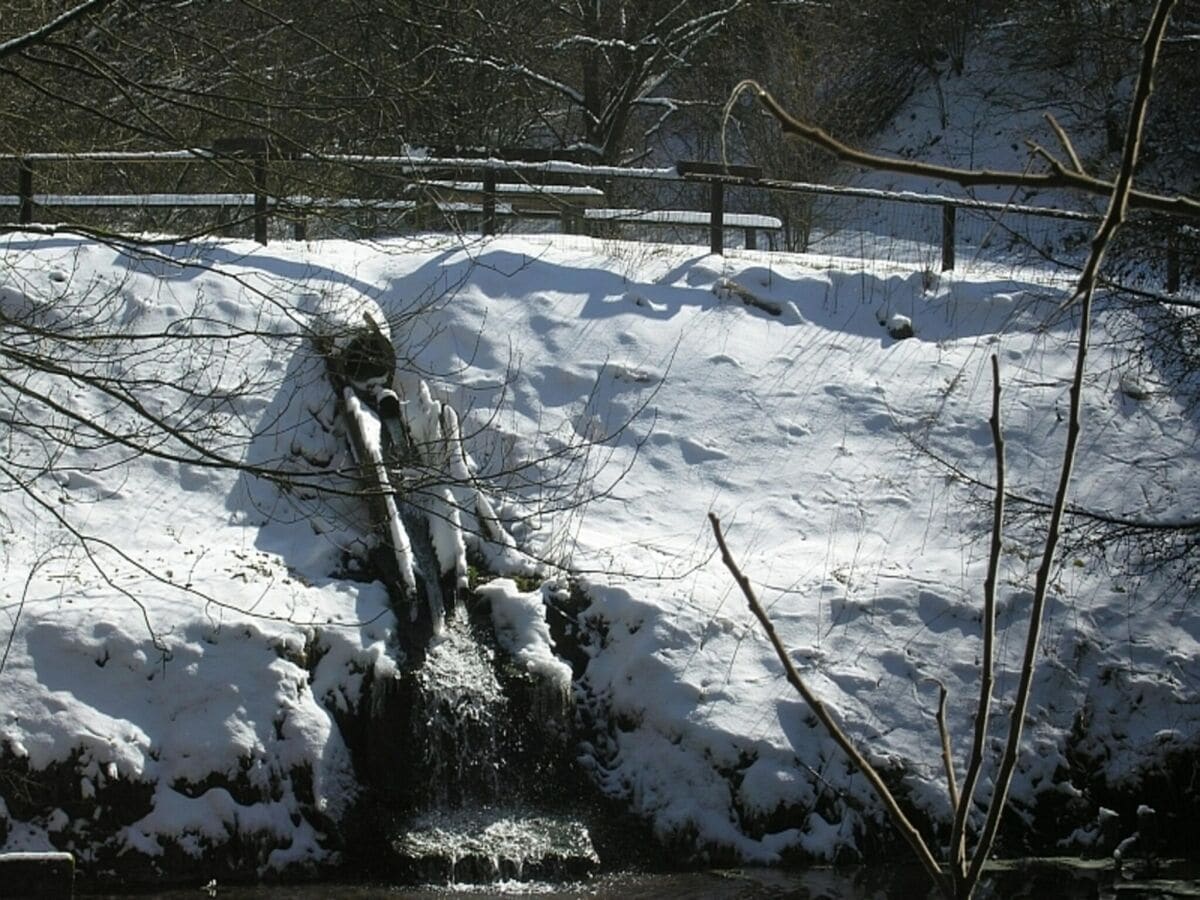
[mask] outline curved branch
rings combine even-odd
[[[926,163],[871,153],[850,146],[838,140],[822,129],[795,118],[757,81],[745,80],[735,87],[731,100],[747,90],[751,91],[779,123],[784,133],[820,147],[841,161],[867,169],[888,171],[935,180],[952,181],[964,187],[992,185],[1038,188],[1066,188],[1102,196],[1112,196],[1117,188],[1115,184],[1066,167],[1045,153],[1051,167],[1049,172],[1034,173],[1000,170],[976,170]],[[1127,194],[1127,206],[1200,220],[1200,200],[1185,196],[1165,196],[1130,189]]]
[[[748,578],[740,569],[727,546],[718,517],[710,512],[708,517],[722,556],[722,560],[741,590],[752,612],[764,629],[785,672],[787,681],[801,696],[830,735],[848,757],[852,765],[862,773],[884,804],[891,819],[915,853],[929,876],[947,897],[953,898],[951,884],[942,871],[924,839],[900,807],[894,796],[878,772],[861,753],[821,701],[807,686],[792,662],[767,613],[758,598]]]

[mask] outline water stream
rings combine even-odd
[[[425,785],[424,797],[416,796],[419,811],[457,809],[469,804],[484,806],[494,804],[499,799],[501,758],[498,723],[506,712],[507,700],[494,672],[492,654],[474,638],[461,612],[450,620],[442,636],[433,642],[415,676],[416,686],[412,724],[420,729],[417,739],[420,784]]]
[[[526,737],[520,723],[521,717],[496,674],[495,651],[476,637],[464,610],[447,621],[444,632],[432,641],[419,667],[411,675],[413,682],[407,719],[411,735],[406,747],[413,781],[407,800],[408,816],[401,821],[389,844],[398,872],[408,880],[455,884],[543,878],[571,879],[589,875],[600,865],[586,826],[568,812],[545,808],[529,785],[531,775],[515,757],[514,738]]]

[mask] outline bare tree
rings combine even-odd
[[[516,92],[528,96],[531,107],[525,134],[532,140],[578,151],[587,158],[607,164],[631,162],[645,155],[649,139],[688,102],[682,98],[683,83],[692,69],[702,64],[704,50],[728,28],[747,5],[743,0],[689,4],[673,2],[630,3],[623,0],[589,0],[583,3],[505,4],[504,14],[492,3],[480,17],[488,26],[439,44],[437,49],[457,71],[489,73]],[[533,27],[523,35],[505,26],[514,15]]]
[[[11,450],[0,464],[0,492],[19,497],[62,527],[104,581],[140,605],[105,569],[115,559],[168,591],[193,596],[202,606],[221,602],[137,561],[117,536],[92,534],[54,499],[55,485],[90,471],[89,455],[102,448],[124,462],[145,458],[195,471],[234,473],[281,496],[297,518],[321,505],[354,520],[381,490],[359,483],[360,466],[333,450],[311,458],[294,449],[289,436],[299,428],[318,428],[335,444],[340,427],[321,356],[362,336],[360,316],[326,316],[327,308],[371,309],[384,332],[405,337],[393,349],[412,401],[427,404],[436,423],[413,437],[403,485],[404,500],[431,520],[464,523],[487,541],[505,543],[504,528],[549,511],[580,508],[607,489],[589,476],[640,409],[589,433],[536,441],[520,457],[498,450],[490,432],[507,391],[460,423],[450,406],[462,371],[428,372],[417,364],[422,341],[437,336],[436,310],[462,281],[449,279],[383,313],[360,288],[310,284],[304,274],[254,277],[232,273],[201,247],[188,255],[102,222],[101,227],[74,229],[114,251],[128,268],[210,275],[257,303],[255,321],[232,323],[198,296],[196,307],[180,319],[152,329],[139,325],[122,282],[77,283],[70,266],[49,269],[36,253],[40,228],[10,237],[0,269],[0,436]],[[350,9],[315,3],[305,19],[288,3],[201,4],[199,9],[91,0],[0,43],[0,85],[15,87],[3,100],[0,142],[15,150],[29,150],[31,111],[63,113],[71,120],[49,123],[69,133],[52,147],[77,147],[93,139],[153,141],[170,146],[210,136],[217,127],[254,128],[282,146],[314,151],[342,126],[347,139],[381,140],[398,108],[415,95],[401,73],[410,57],[350,54],[356,30],[379,26],[376,37],[412,27],[397,5],[354,4]],[[281,390],[287,376],[291,389],[326,388],[329,404],[317,421],[284,397],[264,419],[246,411]],[[276,368],[250,372],[238,363],[259,354],[280,362]],[[231,159],[224,170],[231,179],[249,177],[249,168]],[[88,406],[104,407],[109,414],[96,418]],[[492,493],[495,509],[478,497]]]

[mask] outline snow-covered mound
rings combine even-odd
[[[146,256],[76,239],[7,235],[0,244],[0,314],[22,319],[29,352],[85,330],[126,354],[115,362],[83,345],[76,363],[121,376],[153,413],[220,457],[200,466],[177,438],[155,455],[134,452],[117,439],[70,442],[57,403],[143,445],[158,446],[129,405],[87,383],[3,364],[4,480],[0,698],[0,848],[196,853],[248,834],[267,847],[262,867],[333,859],[323,831],[354,800],[354,773],[334,716],[356,702],[366,673],[386,674],[397,625],[381,585],[354,579],[367,517],[361,499],[320,489],[349,485],[352,466],[335,428],[333,396],[308,342],[313,318],[332,303],[367,304],[388,321],[401,369],[459,412],[465,447],[499,505],[490,511],[534,557],[581,575],[589,602],[574,627],[590,658],[575,690],[596,731],[583,754],[599,785],[649,817],[663,836],[768,862],[791,848],[824,858],[851,851],[878,818],[877,805],[783,681],[778,664],[715,555],[705,515],[715,510],[800,667],[874,760],[904,762],[909,798],[935,817],[946,813],[933,719],[938,681],[948,687],[955,754],[965,757],[975,692],[987,495],[965,479],[991,480],[989,356],[1000,354],[1011,487],[1044,498],[1057,473],[1073,343],[1065,284],[1039,270],[959,271],[931,281],[922,267],[746,252],[712,258],[699,249],[557,237],[254,245],[219,240]],[[1095,775],[1118,779],[1198,738],[1200,612],[1165,570],[1132,575],[1105,556],[1078,553],[1056,573],[1027,744],[1012,796],[1023,809],[1049,794],[1076,794],[1067,745],[1086,749]],[[1075,502],[1098,510],[1170,518],[1199,506],[1196,416],[1153,371],[1131,371],[1126,342],[1102,341],[1092,356]],[[1030,594],[1030,526],[1012,526],[1003,573],[998,698],[1012,689]],[[563,677],[531,594],[506,581],[493,587],[495,623],[526,665]],[[43,810],[3,779],[49,766],[78,787],[77,805]],[[136,786],[137,800],[93,823],[85,801],[113,782]],[[1139,328],[1137,321],[1102,311],[1098,331]],[[1131,375],[1155,387],[1136,400],[1120,386]],[[1129,465],[1154,454],[1173,461],[1149,474]],[[890,336],[904,318],[913,337]]]

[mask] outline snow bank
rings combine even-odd
[[[437,486],[469,537],[438,544],[442,565],[463,572],[465,551],[525,568],[566,561],[585,576],[589,606],[572,625],[590,659],[574,688],[598,727],[581,753],[599,785],[649,817],[664,838],[761,862],[799,851],[825,859],[853,855],[880,818],[877,804],[783,682],[776,660],[714,554],[705,514],[715,509],[795,661],[873,760],[904,763],[909,800],[935,818],[946,814],[933,717],[937,680],[948,686],[954,754],[962,761],[968,745],[977,667],[987,496],[964,480],[991,478],[989,356],[1000,354],[1011,486],[1027,496],[1045,496],[1055,479],[1072,351],[1069,322],[1050,318],[1068,286],[1043,269],[961,270],[930,283],[920,265],[736,252],[717,259],[695,249],[549,236],[457,243],[200,244],[177,251],[218,271],[204,271],[71,239],[6,236],[0,246],[1,303],[75,329],[102,311],[115,333],[191,333],[190,342],[128,360],[128,371],[162,384],[207,385],[212,408],[189,408],[249,470],[213,468],[104,447],[66,452],[30,486],[91,542],[96,562],[30,494],[4,504],[1,637],[14,636],[0,679],[0,739],[6,759],[56,769],[98,799],[112,782],[144,786],[145,802],[123,823],[119,846],[152,855],[173,846],[192,853],[249,832],[263,836],[266,868],[336,858],[321,833],[351,803],[356,785],[333,716],[357,703],[365,678],[387,672],[397,627],[380,586],[355,580],[368,526],[328,385],[311,351],[309,317],[337,297],[392,324],[403,372],[420,374],[396,387],[444,458]],[[1124,575],[1120,557],[1081,548],[1056,572],[1025,755],[1013,792],[1022,804],[1071,791],[1070,739],[1111,778],[1125,777],[1200,734],[1200,609],[1173,591],[1171,570]],[[1121,388],[1128,348],[1102,341],[1086,385],[1085,427],[1074,497],[1092,507],[1179,517],[1200,507],[1197,421],[1184,399],[1160,391],[1134,403]],[[502,580],[486,588],[498,632],[520,662],[561,682],[570,675],[553,654],[540,595]],[[1002,575],[997,728],[1014,679],[1028,595],[1028,531],[1013,523]],[[18,807],[6,793],[9,849],[44,849],[86,839],[88,824]],[[98,422],[114,415],[102,396],[37,375],[32,383],[57,391]],[[1143,484],[1127,464],[1159,446],[1171,461]],[[13,459],[44,463],[37,443],[13,434]],[[915,324],[912,339],[890,339],[885,325],[900,315]],[[31,422],[55,422],[48,406],[21,404]]]
[[[544,679],[565,693],[570,689],[572,678],[571,668],[556,656],[545,614],[545,603],[542,590],[522,593],[511,579],[501,578],[480,586],[476,591],[490,602],[491,618],[500,645],[526,670]]]

